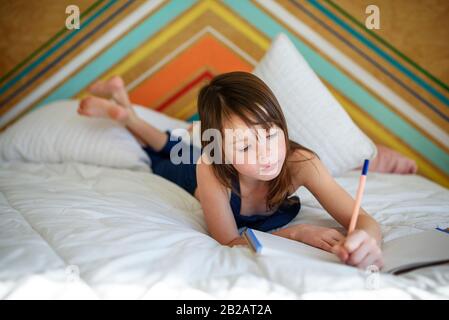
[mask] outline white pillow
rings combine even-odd
[[[190,123],[179,119],[173,118],[165,114],[152,109],[133,104],[133,107],[139,117],[145,121],[151,124],[156,128],[162,131],[178,129],[179,128],[187,129],[190,125]],[[172,133],[175,136],[179,136],[176,131]]]
[[[273,41],[270,48],[253,71],[255,75],[262,79],[273,91],[281,106],[287,122],[290,139],[315,151],[332,174],[338,175],[362,165],[364,159],[373,159],[377,153],[375,144],[357,126],[339,103],[320,80],[286,34],[280,33]]]
[[[82,116],[77,113],[79,100],[59,100],[34,111],[28,114],[3,132],[0,136],[0,159],[4,161],[22,161],[56,163],[68,161],[72,161],[103,166],[136,170],[151,171],[150,160],[137,141],[127,129],[113,120]],[[135,111],[145,120],[162,130],[188,126],[187,122],[174,119],[163,114],[134,104]]]

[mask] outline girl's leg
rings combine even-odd
[[[98,81],[91,85],[88,90],[93,94],[100,96],[104,98],[111,99],[121,106],[129,110],[134,114],[135,114],[126,89],[125,84],[123,80],[120,76],[114,76],[107,81]],[[193,123],[187,130],[192,134],[193,128]]]
[[[123,79],[119,76],[114,76],[106,81],[98,81],[93,84],[89,86],[88,91],[95,95],[108,99],[116,103],[130,112],[131,114],[136,115],[132,107]],[[128,128],[128,129],[134,136],[141,146],[147,145],[139,136],[139,135]]]
[[[99,81],[95,83],[89,87],[89,91],[95,95],[101,96],[105,98],[113,99],[117,104],[129,110],[134,114],[135,114],[126,89],[125,84],[123,80],[120,76],[114,76],[107,81]],[[192,133],[193,128],[193,124],[187,129]]]
[[[165,144],[167,140],[167,133],[161,131],[139,118],[133,109],[123,81],[120,76],[113,76],[110,80],[103,82],[97,82],[89,87],[89,91],[102,97],[112,99],[112,101],[96,97],[89,97],[81,101],[79,112],[84,115],[110,117],[122,123],[132,133],[142,146],[148,145],[158,152]]]
[[[91,96],[81,100],[78,110],[79,114],[87,116],[96,117],[110,118],[121,123],[140,140],[142,145],[148,145],[157,151],[162,149],[165,144],[166,144],[168,137],[167,133],[163,132],[144,121],[135,114],[111,101],[107,99]]]

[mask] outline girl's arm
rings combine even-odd
[[[319,159],[310,152],[302,150],[297,150],[298,158],[303,159],[312,159],[298,163],[298,168],[295,175],[300,184],[305,186],[315,197],[329,214],[344,227],[348,230],[355,201],[334,179]],[[332,251],[339,256],[341,260],[349,264],[365,267],[371,264],[377,264],[380,268],[383,263],[380,248],[382,237],[380,228],[377,222],[361,207],[355,231],[347,236],[344,242],[334,247]]]
[[[198,195],[202,208],[208,230],[211,236],[222,245],[226,245],[231,247],[235,245],[247,245],[246,239],[239,235],[238,230],[232,210],[229,203],[229,196],[227,190],[216,178],[212,171],[210,164],[197,161],[197,173]],[[292,239],[296,236],[295,225],[272,233],[280,236]],[[203,154],[200,160],[206,156]]]
[[[239,243],[239,236],[237,227],[229,202],[227,189],[216,179],[211,167],[212,165],[205,162],[207,156],[204,154],[197,160],[197,187],[198,197],[201,204],[208,231],[213,238],[221,244],[230,246],[238,244],[246,244],[244,243]]]

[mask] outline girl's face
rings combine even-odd
[[[245,122],[238,117],[233,115],[229,121],[225,123],[224,136],[223,142],[224,146],[225,159],[232,164],[237,171],[241,174],[256,179],[266,181],[272,180],[278,176],[282,168],[286,155],[286,147],[285,136],[283,130],[277,126],[273,125],[270,129],[266,130],[260,126],[248,127]]]

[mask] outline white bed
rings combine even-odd
[[[200,205],[190,194],[170,182],[149,172],[149,158],[127,130],[107,119],[89,119],[77,115],[78,102],[74,100],[55,101],[26,115],[0,135],[0,298],[223,298],[247,299],[288,298],[449,298],[449,265],[418,270],[403,276],[380,275],[372,291],[372,276],[351,267],[297,257],[256,257],[245,247],[228,247],[219,245],[207,232]],[[318,153],[324,164],[350,194],[354,195],[360,172],[349,170],[362,164],[364,159],[373,159],[377,152],[374,142],[360,130],[322,82],[286,35],[280,34],[253,71],[273,89],[285,115],[291,138]],[[449,191],[421,177],[370,173],[362,206],[380,222],[386,240],[437,227],[449,227]],[[338,227],[304,188],[297,191],[302,201],[301,212],[292,223],[311,223]],[[134,106],[140,117],[160,129],[186,128],[188,123],[139,106]]]
[[[256,257],[245,247],[228,247],[219,245],[214,239],[208,236],[199,203],[184,190],[166,180],[145,170],[116,169],[72,162],[58,164],[30,163],[17,161],[0,163],[0,297],[4,299],[27,298],[145,298],[153,299],[232,298],[240,299],[295,298],[390,298],[397,299],[420,298],[449,298],[449,264],[419,270],[400,276],[380,275],[375,291],[367,283],[369,276],[355,268],[296,257]],[[386,240],[449,224],[449,191],[422,177],[370,173],[362,206],[379,221]],[[298,192],[302,202],[301,214],[291,223],[314,223],[329,226],[337,226],[307,191],[301,187]],[[336,179],[349,192],[354,195],[359,176],[359,171],[352,171]]]

